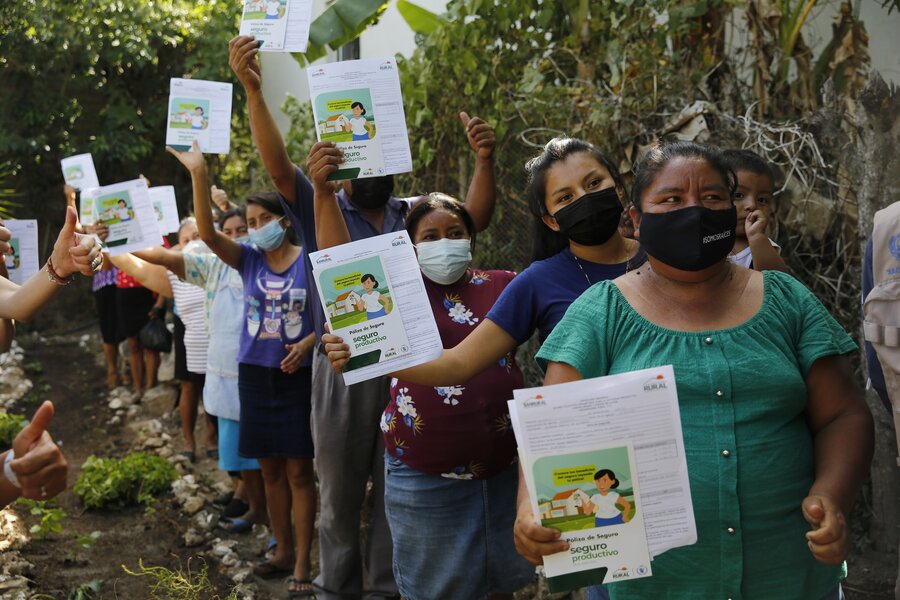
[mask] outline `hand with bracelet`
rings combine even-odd
[[[76,211],[71,207],[67,207],[65,223],[54,245],[53,250],[44,267],[20,286],[5,279],[0,279],[0,318],[9,318],[26,321],[33,317],[50,299],[60,287],[72,282],[76,271],[91,277],[101,266],[102,262],[100,242],[95,237],[77,233],[78,220]],[[10,231],[4,227],[0,227],[0,253],[6,254],[10,252]]]
[[[0,507],[5,506],[21,496],[33,500],[47,500],[59,494],[65,489],[67,482],[68,464],[60,449],[46,430],[54,414],[53,404],[46,400],[37,411],[31,421],[13,440],[13,447],[2,456],[3,472],[0,478]]]

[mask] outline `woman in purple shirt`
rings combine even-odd
[[[243,280],[245,325],[241,331],[238,374],[240,405],[239,455],[258,459],[263,474],[268,512],[277,544],[274,556],[254,566],[253,573],[264,579],[288,576],[288,590],[291,597],[311,592],[309,554],[314,526],[316,496],[313,472],[313,446],[310,428],[311,352],[316,342],[307,305],[307,284],[304,266],[305,252],[293,242],[293,232],[275,193],[262,193],[248,197],[246,214],[250,244],[238,243],[214,228],[208,190],[206,163],[195,141],[192,152],[179,153],[168,148],[191,173],[194,192],[194,209],[201,238],[222,261],[239,271]]]

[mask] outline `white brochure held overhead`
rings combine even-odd
[[[32,219],[17,220],[7,220],[4,225],[11,232],[12,236],[8,243],[12,249],[12,253],[6,255],[5,259],[10,281],[20,285],[40,270],[38,251],[38,230],[37,221]]]
[[[86,153],[68,157],[61,160],[61,166],[66,184],[70,185],[77,190],[82,190],[100,186],[91,153]]]
[[[305,52],[307,48],[314,0],[244,0],[239,35],[252,36],[262,43],[259,51],[292,52]]]
[[[233,84],[229,83],[191,79],[171,78],[170,84],[169,109],[167,115],[166,144],[177,150],[185,151],[190,149],[193,141],[197,141],[202,152],[209,153],[227,154],[230,149],[230,134]]]
[[[307,69],[310,93],[318,141],[334,141],[344,152],[344,163],[329,179],[338,180],[380,176],[412,171],[412,161],[397,65],[393,58],[346,61],[314,66]]]
[[[158,186],[148,188],[153,208],[155,211],[161,235],[165,235],[178,231],[180,224],[175,193],[174,186]]]
[[[411,241],[407,233],[403,231],[373,237],[312,253],[310,259],[320,299],[331,331],[342,338],[351,347],[351,357],[343,372],[344,382],[349,385],[433,360],[441,355],[443,347]]]
[[[551,386],[517,390],[509,406],[525,480],[538,523],[560,530],[570,545],[570,550],[544,557],[544,569],[552,592],[601,583],[608,583],[653,575],[649,559],[670,549],[695,543],[697,538],[673,367],[664,366]]]
[[[93,203],[93,222],[98,220],[109,228],[105,244],[110,254],[117,255],[160,245],[162,236],[145,179],[136,179],[124,182],[92,189],[87,191]]]

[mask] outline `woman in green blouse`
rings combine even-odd
[[[653,577],[611,585],[612,598],[817,600],[841,598],[842,565],[851,543],[846,517],[869,468],[873,446],[873,423],[845,355],[857,347],[810,292],[788,274],[747,270],[726,261],[734,239],[736,212],[731,200],[735,181],[716,148],[681,142],[653,148],[636,167],[631,212],[637,237],[649,256],[648,264],[613,281],[598,282],[573,303],[537,356],[546,369],[545,385],[670,364],[674,365],[698,535],[697,544],[671,550],[653,559]],[[520,480],[516,540],[520,553],[537,565],[543,556],[566,548],[557,531],[537,526]]]

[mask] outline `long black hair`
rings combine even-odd
[[[527,175],[526,193],[530,211],[534,218],[532,256],[532,261],[542,260],[554,255],[568,247],[570,241],[564,234],[551,230],[543,221],[542,217],[549,214],[546,207],[546,173],[555,164],[573,155],[583,153],[587,153],[607,170],[618,188],[625,192],[624,182],[618,170],[604,153],[588,142],[578,139],[558,136],[547,143],[540,154],[527,162],[525,168]]]
[[[267,211],[280,217],[287,216],[276,192],[256,192],[246,198],[246,206],[248,207],[253,204],[259,205]],[[295,245],[299,245],[298,235],[292,226],[286,229],[286,235],[289,242]]]
[[[722,150],[716,146],[699,144],[686,141],[676,141],[656,144],[644,153],[634,167],[634,180],[632,185],[631,202],[639,214],[642,212],[641,201],[641,195],[652,183],[660,172],[672,161],[679,158],[696,159],[704,160],[716,171],[721,175],[730,195],[733,197],[737,183],[737,178],[724,156]]]
[[[462,203],[450,196],[439,192],[432,192],[415,204],[408,214],[405,220],[405,227],[411,239],[414,240],[420,221],[428,214],[435,210],[442,209],[457,215],[467,229],[471,243],[474,249],[476,233],[474,222]]]
[[[615,474],[612,470],[608,469],[601,469],[596,471],[593,478],[595,481],[602,478],[604,475],[615,482],[609,488],[614,489],[619,488],[620,482],[615,475]]]

